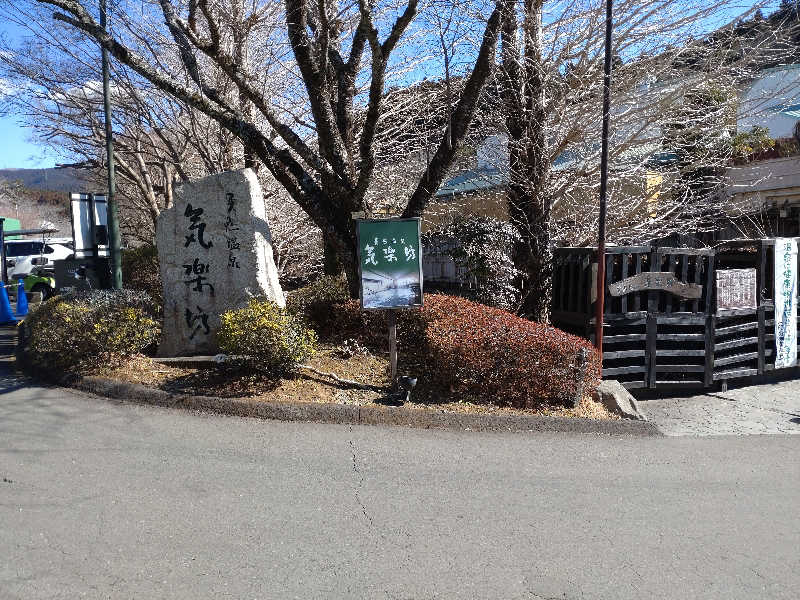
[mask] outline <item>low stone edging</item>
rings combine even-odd
[[[641,409],[637,401],[623,385],[618,380],[602,380],[594,391],[593,396],[595,400],[600,402],[610,411],[621,416],[626,419],[632,419],[642,421],[648,421],[647,417]]]
[[[663,435],[651,422],[633,420],[596,420],[592,419],[527,415],[500,415],[470,414],[429,410],[418,410],[401,407],[344,405],[321,403],[281,402],[267,402],[236,398],[232,399],[174,394],[138,384],[132,384],[99,377],[84,377],[61,384],[86,392],[115,399],[165,407],[213,412],[236,416],[288,421],[299,421],[353,425],[390,425],[432,429],[443,429],[481,431],[562,432],[616,435],[657,436]]]

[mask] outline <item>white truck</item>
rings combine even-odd
[[[71,240],[59,239],[38,240],[22,239],[5,241],[5,251],[9,280],[22,278],[28,275],[37,267],[43,268],[46,272],[52,270],[52,265],[54,261],[68,258],[74,254],[71,246]]]

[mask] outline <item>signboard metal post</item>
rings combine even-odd
[[[395,310],[387,310],[387,318],[389,333],[390,370],[392,386],[393,390],[396,389],[397,377],[397,365],[398,361],[397,352],[396,323],[396,314]]]

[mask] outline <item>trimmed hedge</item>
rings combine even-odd
[[[521,318],[501,309],[493,308],[458,297],[434,294],[427,294],[423,310],[398,311],[398,344],[403,352],[417,352],[429,367],[429,375],[436,378],[436,383],[476,402],[526,408],[546,403],[563,403],[573,399],[581,384],[585,390],[593,389],[600,379],[601,369],[599,355],[588,341],[555,328]],[[386,348],[386,322],[383,312],[361,311],[357,300],[335,306],[332,328],[342,336],[356,337],[369,346]],[[586,355],[585,366],[579,367],[581,353]]]
[[[285,373],[315,353],[316,334],[305,326],[301,318],[279,307],[273,302],[263,299],[251,299],[245,308],[225,312],[221,316],[221,325],[216,337],[222,352],[238,357],[237,361],[240,365],[278,375]]]
[[[311,325],[317,329],[324,329],[330,318],[333,305],[344,303],[350,298],[347,282],[344,277],[323,276],[314,282],[287,294],[287,304],[286,308],[288,312],[302,317]]]
[[[151,297],[156,305],[161,306],[163,302],[163,289],[160,274],[158,252],[154,245],[143,245],[135,248],[127,249],[122,251],[122,267],[124,284],[126,288],[145,291]]]
[[[160,333],[160,325],[154,316],[156,308],[152,298],[145,293],[128,290],[114,291],[95,290],[57,296],[45,302],[25,319],[26,341],[23,351],[24,360],[31,366],[54,374],[70,371],[86,371],[103,364],[108,364],[122,356],[128,356],[139,353],[156,344]]]
[[[432,304],[425,334],[427,348],[438,372],[452,390],[500,404],[523,408],[532,407],[543,402],[566,402],[575,397],[580,383],[586,391],[598,384],[601,371],[599,355],[586,340],[549,326],[523,319],[505,311],[450,297],[438,296]],[[586,353],[585,366],[579,368],[581,351]]]

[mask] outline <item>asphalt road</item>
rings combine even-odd
[[[42,390],[6,376],[0,388],[0,593],[2,600],[52,598],[250,598],[355,598],[642,599],[796,599],[800,584],[800,436],[752,436],[704,438],[635,438],[566,434],[493,434],[259,421],[116,403],[56,388]]]

